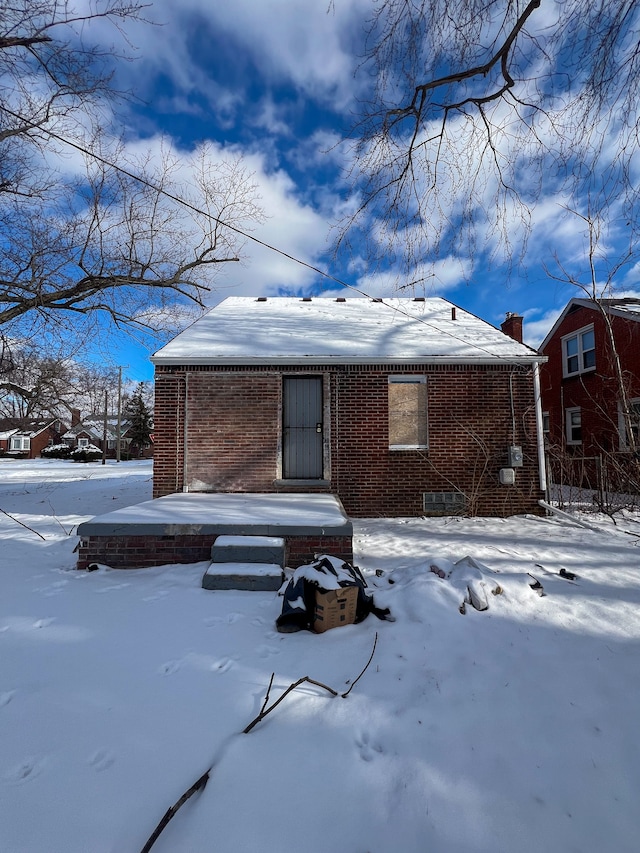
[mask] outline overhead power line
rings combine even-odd
[[[423,318],[417,317],[398,306],[390,304],[379,298],[372,296],[362,289],[348,283],[326,271],[244,231],[238,227],[224,221],[211,212],[202,210],[192,203],[144,178],[74,141],[62,136],[54,131],[38,126],[39,131],[116,171],[121,173],[197,214],[208,218],[248,240],[314,272],[324,278],[329,280],[362,296],[379,302],[387,308],[418,322],[468,346],[472,347],[492,357],[509,364],[521,364],[508,357],[499,356],[478,344],[464,339],[449,330],[445,330]],[[17,120],[29,125],[29,120],[1,104],[0,109]]]

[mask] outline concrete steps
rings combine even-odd
[[[222,535],[216,538],[211,550],[211,564],[203,576],[202,583],[204,589],[214,590],[278,591],[284,579],[283,570],[285,559],[285,543],[283,538],[263,536]]]

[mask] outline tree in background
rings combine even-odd
[[[153,431],[153,415],[147,404],[145,384],[140,382],[132,396],[125,400],[123,408],[123,419],[128,425],[127,438],[139,451],[150,445],[151,441],[150,437]]]
[[[369,258],[403,259],[405,271],[417,271],[428,262],[457,255],[461,239],[466,250],[512,261],[523,259],[536,204],[557,196],[574,208],[598,212],[628,223],[637,236],[639,228],[638,186],[634,164],[639,149],[640,79],[640,3],[636,0],[565,0],[559,4],[533,0],[379,0],[369,22],[367,45],[361,71],[372,76],[373,92],[354,131],[352,177],[361,196],[357,210],[343,223],[342,244],[368,237]]]
[[[220,222],[243,227],[261,217],[253,183],[239,158],[215,163],[205,147],[196,152],[188,166],[169,151],[131,155],[110,133],[116,96],[111,84],[114,55],[88,44],[92,26],[109,22],[119,30],[143,16],[144,4],[125,0],[98,0],[89,6],[54,0],[0,0],[0,295],[0,325],[5,342],[38,338],[43,347],[50,340],[68,340],[91,333],[91,318],[108,316],[118,327],[154,328],[158,318],[164,322],[174,303],[200,302],[211,287],[219,264],[238,260],[242,241]],[[189,184],[188,208],[176,201],[176,187]]]
[[[0,417],[26,421],[58,418],[69,424],[72,411],[79,410],[81,417],[104,413],[105,391],[113,409],[117,399],[118,373],[115,369],[82,362],[58,352],[43,356],[37,344],[13,345],[10,353],[5,353],[0,363]]]

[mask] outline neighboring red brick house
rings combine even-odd
[[[94,447],[100,450],[104,450],[105,438],[106,433],[106,457],[115,459],[117,451],[118,421],[117,416],[108,416],[106,425],[103,415],[89,416],[81,421],[74,416],[74,422],[68,431],[62,436],[63,442],[73,449]],[[120,425],[121,445],[122,453],[128,452],[130,441],[127,436],[129,424],[123,421]]]
[[[155,366],[154,497],[177,492],[332,492],[352,517],[447,514],[505,515],[539,511],[538,500],[545,495],[541,408],[535,403],[540,357],[535,351],[443,299],[232,298],[223,301],[152,357]]]
[[[547,438],[550,447],[576,459],[601,460],[603,454],[624,464],[629,444],[622,413],[620,388],[607,326],[610,324],[621,366],[624,386],[631,404],[632,429],[637,442],[640,419],[640,298],[604,299],[597,302],[587,299],[575,298],[570,301],[541,345],[540,351],[548,357],[548,361],[541,369],[541,389]],[[586,466],[586,472],[595,471],[595,464]]]
[[[49,445],[60,443],[62,432],[66,431],[66,427],[58,418],[50,421],[3,418],[0,422],[0,452],[5,455],[33,459],[39,457],[42,450]]]

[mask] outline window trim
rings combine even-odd
[[[567,444],[570,445],[577,446],[582,445],[582,430],[581,407],[570,407],[565,409],[565,439]],[[571,430],[575,425],[571,423],[571,417],[574,413],[578,413],[580,416],[580,422],[579,426],[581,433],[580,439],[575,439],[571,437],[572,435]]]
[[[30,437],[21,435],[12,435],[10,442],[10,451],[15,452],[27,452],[31,450],[30,441]],[[20,442],[20,446],[16,446],[16,442]]]
[[[620,402],[618,402],[618,422],[619,444],[620,451],[628,451],[629,447],[624,420],[622,412],[622,406]],[[638,432],[640,435],[640,397],[629,399],[629,404],[631,408],[637,410],[638,414]],[[636,445],[638,442],[638,437],[636,440]]]
[[[544,436],[550,434],[550,415],[549,411],[542,411],[542,428]]]
[[[425,402],[425,407],[423,412],[416,413],[424,419],[425,443],[405,444],[391,444],[390,423],[389,425],[388,446],[390,451],[398,451],[427,450],[429,446],[428,417],[427,407]],[[388,376],[387,388],[393,384],[427,385],[427,376],[418,374],[392,374]]]
[[[592,323],[566,335],[562,336],[561,340],[562,362],[562,372],[563,378],[569,378],[596,371],[595,356],[596,351],[595,342],[595,335],[594,324]],[[569,371],[568,366],[569,356],[567,352],[567,344],[574,339],[577,341],[577,351],[576,355],[578,362],[578,368],[574,371]],[[586,350],[583,346],[583,337],[591,332],[594,337],[594,345]],[[584,367],[584,355],[589,352],[594,352],[594,364],[588,367]]]

